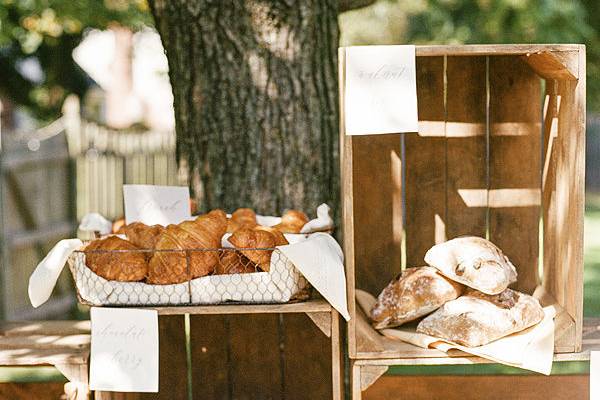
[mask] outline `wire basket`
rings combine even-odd
[[[69,267],[74,279],[78,298],[81,303],[94,306],[162,306],[185,305],[206,305],[230,303],[283,303],[308,299],[310,295],[310,286],[304,277],[284,254],[275,248],[236,249],[232,248],[171,250],[87,250],[83,248],[74,252],[69,259]],[[147,259],[160,252],[180,254],[185,263],[183,278],[172,284],[152,284],[144,282],[126,282],[106,279],[98,275],[86,265],[86,253],[109,253],[117,259],[128,252],[144,253]],[[191,264],[196,254],[212,255],[218,259],[211,275],[193,278]],[[258,255],[269,261],[269,272],[263,272],[243,254],[252,254],[254,260]],[[232,260],[236,261],[236,256],[238,259],[235,265],[244,269],[243,273],[226,273],[232,269]]]

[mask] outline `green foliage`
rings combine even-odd
[[[587,45],[588,105],[591,111],[600,112],[600,36],[600,3],[596,0],[380,0],[371,7],[343,14],[340,18],[343,44],[409,43],[424,44],[539,43],[583,43]],[[377,27],[372,30],[367,29],[364,21],[368,21],[368,26]]]
[[[0,0],[0,92],[18,104],[26,106],[34,115],[41,119],[53,118],[58,114],[65,96],[71,92],[82,96],[90,85],[86,76],[73,61],[71,54],[73,50],[81,41],[87,29],[105,29],[113,24],[128,26],[137,29],[152,23],[146,0]],[[33,82],[23,73],[20,65],[30,57],[38,61],[43,73],[40,80]]]

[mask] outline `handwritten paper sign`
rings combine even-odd
[[[169,224],[176,224],[191,218],[189,197],[189,187],[169,186],[141,185],[124,185],[123,189],[125,208],[125,218],[127,224],[138,221],[150,225],[159,224],[165,226]]]
[[[358,46],[346,48],[345,81],[345,127],[347,135],[378,134],[408,132],[418,132],[415,56],[415,47],[410,45],[396,45],[394,46]]]
[[[158,392],[158,316],[155,310],[144,310],[113,308],[102,308],[92,307],[90,312],[91,320],[90,389],[94,390],[128,392]]]

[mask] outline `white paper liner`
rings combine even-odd
[[[270,272],[260,272],[243,274],[214,275],[197,278],[185,283],[166,285],[154,285],[141,282],[129,282],[109,281],[97,275],[85,265],[85,253],[76,251],[69,259],[69,266],[75,281],[78,296],[81,302],[89,305],[102,306],[119,305],[117,306],[134,305],[139,306],[219,304],[229,302],[260,303],[286,303],[308,286],[307,281],[287,258],[276,249],[272,254]]]

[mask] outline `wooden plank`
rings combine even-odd
[[[427,56],[433,57],[442,56],[482,56],[515,55],[524,55],[534,53],[550,52],[555,53],[578,51],[581,46],[576,44],[494,44],[490,45],[475,44],[471,45],[430,45],[416,46],[416,57]]]
[[[530,134],[525,136],[494,136],[490,136],[490,189],[540,189],[541,169],[540,152],[541,132],[535,128],[541,119],[540,90],[540,80],[519,57],[505,56],[489,58],[489,87],[490,93],[489,116],[490,123],[503,122],[532,122]],[[519,275],[515,287],[519,290],[531,293],[539,283],[538,271],[540,206],[529,206],[527,207],[513,207],[493,208],[489,209],[489,237],[511,260],[516,267]]]
[[[447,195],[446,234],[449,239],[464,235],[486,236],[487,219],[486,202],[482,204],[470,204],[464,195],[465,191],[487,190],[487,183],[486,118],[486,80],[481,78],[486,76],[486,57],[448,57],[446,74],[447,86],[447,123],[446,127],[447,147]],[[463,136],[463,123],[472,124],[474,129],[470,131],[471,136]]]
[[[340,122],[339,120],[340,138],[340,175],[341,197],[341,224],[343,239],[342,245],[345,257],[345,268],[348,308],[351,318],[347,325],[347,336],[349,357],[354,358],[357,352],[356,339],[356,325],[354,317],[356,313],[355,290],[356,281],[355,276],[354,228],[353,177],[353,171],[352,136],[345,136],[345,120],[344,113],[345,105],[344,101],[345,97],[345,49],[342,47],[338,49],[339,104]]]
[[[412,134],[405,134],[406,208],[406,247],[407,267],[424,265],[424,255],[431,246],[446,239],[445,225],[446,219],[446,139],[442,137],[424,137],[427,127],[423,125],[422,121],[445,122],[444,85],[444,57],[417,57],[417,88],[419,120],[420,119],[419,136]],[[389,275],[388,280],[393,277]]]
[[[88,349],[74,348],[67,349],[63,348],[58,348],[40,349],[32,350],[20,348],[21,349],[6,349],[0,350],[0,365],[9,365],[13,366],[24,365],[45,365],[68,364],[87,364],[89,353]]]
[[[579,399],[589,399],[589,375],[559,375],[553,376],[531,375],[467,376],[398,376],[386,375],[380,379],[366,391],[362,394],[364,399],[401,399],[422,400],[437,399],[454,400],[485,399],[494,400],[517,399],[540,400],[554,399],[558,400]]]
[[[229,340],[229,321],[227,316],[219,315],[195,315],[190,317],[191,368],[192,390],[194,398],[201,399],[230,399],[230,366],[234,361],[235,357],[231,354]]]
[[[401,174],[400,167],[401,137],[398,133],[389,135],[357,136],[352,138],[353,151],[353,191],[354,245],[359,251],[355,253],[354,267],[357,287],[377,295],[401,269],[402,212],[398,207],[401,203]]]
[[[256,399],[270,399],[283,398],[286,383],[283,379],[283,362],[281,352],[285,349],[285,357],[295,357],[315,349],[308,343],[304,343],[301,350],[295,349],[280,348],[279,315],[258,315],[244,316],[238,315],[228,316],[229,324],[229,343],[231,350],[231,362],[229,366],[231,399],[249,400]],[[308,375],[312,372],[306,370],[307,364],[303,364],[303,373]],[[320,355],[314,361],[316,365],[324,358]],[[315,325],[309,324],[316,330]],[[294,379],[301,379],[297,375]],[[317,335],[321,336],[317,329]],[[309,391],[311,387],[304,390]]]
[[[540,53],[528,54],[521,57],[538,75],[546,79],[559,80],[577,80],[578,73],[577,64],[574,65],[564,61],[555,54],[548,52],[542,52]]]
[[[186,342],[184,320],[183,316],[160,316],[159,321],[159,393],[150,393],[140,394],[140,399],[151,399],[155,400],[166,399],[186,399],[188,394],[187,375],[187,363]]]
[[[556,251],[553,264],[545,265],[551,275],[555,275],[551,280],[555,286],[547,288],[576,323],[570,339],[565,338],[566,342],[571,344],[576,352],[581,349],[581,340],[583,309],[583,223],[584,201],[585,147],[585,53],[583,46],[577,57],[579,74],[578,81],[559,81],[556,87],[557,95],[560,99],[557,123],[557,136],[554,143],[555,158],[551,158],[551,168],[554,174],[554,204],[550,203],[550,214],[548,220],[548,229],[552,229],[550,240],[556,239],[553,243],[548,243],[549,249]]]
[[[216,314],[266,314],[318,312],[330,312],[331,306],[324,300],[308,300],[310,301],[292,303],[278,304],[237,304],[229,305],[225,304],[219,305],[195,306],[152,307],[141,307],[145,309],[153,309],[158,311],[159,315],[173,315],[192,314],[190,315],[203,314],[207,315]]]
[[[2,382],[0,385],[0,400],[29,400],[33,399],[40,400],[55,400],[60,398],[64,393],[64,383],[60,382],[48,382],[30,383],[20,382],[16,383],[10,382]]]
[[[345,398],[344,360],[345,362],[344,353],[345,353],[342,348],[345,344],[342,338],[342,334],[340,324],[340,315],[334,310],[332,310],[331,315],[331,364],[332,386],[332,400],[341,400]]]
[[[90,321],[57,321],[5,321],[0,324],[0,341],[2,336],[14,336],[37,335],[43,334],[48,335],[72,335],[85,334],[90,332]]]
[[[303,314],[292,314],[283,316],[283,333],[282,342],[284,351],[283,366],[283,393],[281,397],[287,400],[318,399],[331,399],[333,395],[332,358],[330,350],[332,345],[327,337]],[[276,363],[271,365],[275,367]]]

